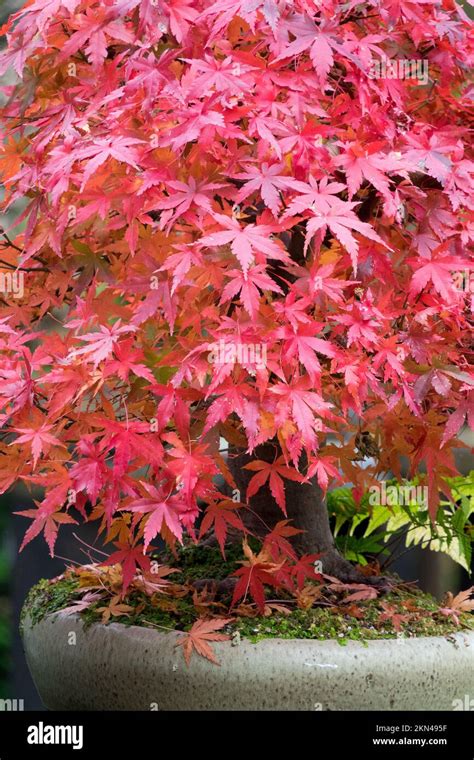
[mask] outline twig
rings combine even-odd
[[[27,267],[15,266],[4,260],[0,258],[0,263],[7,267],[12,271],[35,272],[43,272],[50,273],[50,270],[46,268],[40,267],[35,268],[31,267],[31,268]]]
[[[109,557],[110,555],[88,544],[75,533],[73,533],[73,535],[78,541],[91,550],[101,554],[104,556]]]
[[[143,622],[153,627],[157,628],[161,628],[168,631],[173,632],[184,634],[185,632],[180,630],[157,624],[143,619]]]

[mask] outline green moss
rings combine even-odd
[[[474,629],[474,615],[468,613],[460,615],[460,626],[456,625],[453,620],[440,614],[437,602],[430,596],[418,591],[396,589],[383,597],[358,603],[357,607],[364,613],[361,619],[351,616],[342,605],[335,607],[315,607],[309,610],[294,609],[288,614],[277,612],[268,617],[238,618],[229,624],[227,632],[256,642],[266,638],[336,640],[342,645],[352,640],[364,642],[376,639],[390,639],[399,636],[446,636],[467,628]],[[189,597],[162,602],[170,609],[165,609],[157,605],[163,603],[156,597],[151,599],[138,592],[133,592],[123,601],[136,610],[128,616],[113,617],[113,621],[126,625],[150,626],[163,630],[188,630],[196,620],[198,615]],[[30,592],[24,606],[22,620],[27,612],[34,624],[48,615],[70,605],[77,598],[78,581],[72,577],[55,581],[41,580]],[[390,620],[381,620],[382,604],[389,605],[399,614],[407,615],[407,603],[417,612],[401,623],[399,633]],[[80,614],[87,626],[100,621],[102,617],[98,609],[105,604],[101,600]]]
[[[145,625],[150,624],[159,628],[175,630],[189,630],[197,619],[196,611],[192,602],[188,599],[175,600],[176,612],[162,610],[156,607],[149,605],[140,613],[134,619],[133,625]]]
[[[169,566],[179,568],[180,573],[173,574],[172,579],[174,583],[182,583],[202,579],[222,580],[230,575],[240,566],[239,561],[244,558],[241,546],[232,544],[226,547],[226,556],[224,561],[219,547],[188,544],[178,550],[177,558],[167,557],[166,562]]]
[[[74,593],[79,587],[79,583],[78,579],[72,578],[56,580],[41,579],[36,585],[32,587],[26,599],[22,610],[20,622],[20,631],[23,628],[25,615],[28,613],[33,624],[39,622],[47,615],[64,608],[71,604],[74,599]]]

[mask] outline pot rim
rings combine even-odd
[[[286,644],[297,643],[299,647],[303,643],[309,644],[330,645],[337,644],[342,651],[353,645],[360,646],[366,651],[369,646],[382,644],[386,645],[393,643],[399,647],[405,643],[409,642],[411,646],[416,642],[425,643],[429,642],[444,641],[454,646],[458,641],[466,646],[466,637],[474,647],[474,629],[462,628],[449,634],[432,636],[399,636],[383,637],[375,639],[362,639],[358,640],[346,638],[308,638],[265,636],[256,641],[252,641],[248,636],[241,636],[239,646],[245,643],[254,646],[271,642],[280,642]],[[41,620],[32,623],[28,610],[23,619],[23,626],[33,628],[42,623],[53,619],[70,620],[82,624],[85,632],[95,627],[99,627],[105,630],[110,629],[118,633],[131,632],[147,632],[166,638],[171,634],[178,638],[187,632],[176,629],[164,630],[146,626],[129,625],[115,621],[104,623],[100,621],[95,621],[87,625],[79,613],[63,614],[63,610],[58,610],[47,614]],[[233,647],[237,646],[230,639],[222,642],[212,642],[213,647],[218,645],[220,649],[224,644]]]

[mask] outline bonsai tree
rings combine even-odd
[[[161,538],[174,552],[184,538],[225,547],[243,539],[246,557],[234,580],[233,605],[250,596],[262,609],[266,587],[293,588],[322,572],[347,583],[362,576],[336,549],[325,500],[327,489],[349,483],[356,503],[385,477],[402,478],[401,458],[428,489],[429,516],[435,522],[441,493],[449,500],[458,432],[472,416],[471,265],[473,163],[468,140],[471,87],[466,73],[474,58],[469,19],[453,0],[338,2],[334,0],[30,0],[2,29],[9,39],[0,67],[15,69],[19,82],[3,89],[1,175],[5,187],[4,210],[23,197],[27,204],[13,230],[3,230],[2,262],[5,287],[1,302],[1,492],[20,482],[44,492],[34,508],[18,512],[30,520],[22,546],[43,532],[52,555],[59,526],[81,520],[95,521],[111,552],[104,565],[120,565],[122,596],[136,577],[153,578],[152,555]]]

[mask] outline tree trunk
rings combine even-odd
[[[336,547],[330,527],[328,514],[323,494],[315,478],[304,484],[285,479],[285,489],[287,516],[292,522],[292,526],[305,532],[290,538],[297,554],[321,553],[322,573],[336,577],[345,582],[370,582],[367,578],[360,573],[346,560],[341,556]],[[249,501],[251,509],[242,513],[243,522],[252,534],[262,538],[281,520],[285,518],[266,484]],[[228,465],[241,495],[241,499],[245,502],[248,483],[256,472],[244,469],[246,464],[257,459],[272,463],[281,453],[280,447],[272,443],[259,446],[252,455],[232,448],[229,452]]]

